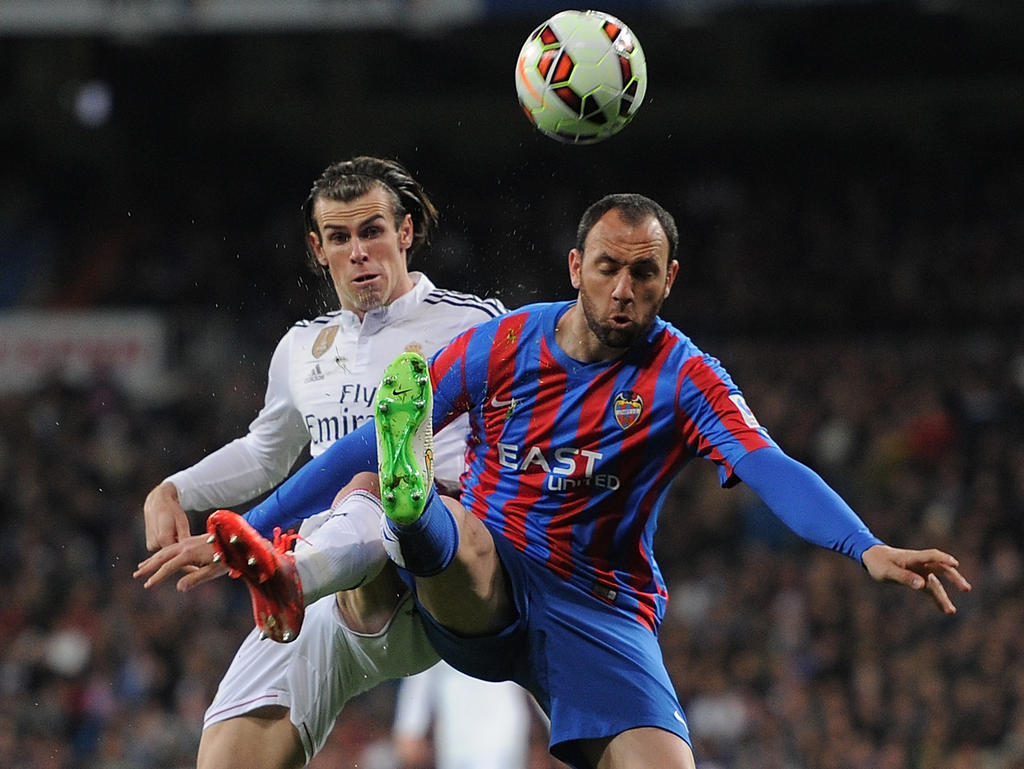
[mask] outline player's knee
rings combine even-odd
[[[338,492],[334,499],[333,506],[335,506],[347,495],[356,490],[364,490],[368,491],[379,498],[380,494],[379,480],[377,474],[367,471],[358,473]]]

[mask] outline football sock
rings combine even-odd
[[[370,492],[359,489],[345,496],[331,511],[327,520],[314,531],[297,542],[294,553],[295,563],[302,584],[304,599],[307,605],[320,598],[342,590],[351,589],[371,580],[378,574],[387,560],[380,538],[380,519],[383,513],[379,500]]]
[[[458,549],[459,535],[456,520],[435,489],[431,488],[424,510],[418,519],[408,524],[399,524],[385,516],[384,524],[397,540],[400,548],[402,562],[395,561],[414,575],[424,577],[433,576],[444,570],[452,561]]]

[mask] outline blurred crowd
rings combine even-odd
[[[928,170],[809,162],[791,175],[716,171],[653,175],[643,187],[677,213],[683,235],[680,277],[664,314],[728,367],[760,420],[787,451],[822,472],[881,538],[903,547],[938,546],[956,555],[975,591],[953,596],[960,613],[949,618],[906,589],[873,584],[857,564],[794,539],[743,487],[722,492],[711,466],[700,462],[683,472],[663,510],[657,551],[672,593],[661,637],[671,673],[690,718],[700,769],[1024,769],[1024,327],[1024,162],[1004,156],[995,163],[928,165]],[[6,525],[0,548],[0,764],[25,769],[179,769],[193,764],[204,707],[252,619],[244,586],[224,579],[182,596],[170,585],[146,591],[130,575],[144,554],[141,503],[152,485],[244,431],[261,402],[270,347],[291,321],[317,311],[316,277],[304,274],[292,208],[257,217],[259,227],[226,234],[207,228],[149,229],[166,210],[135,210],[140,221],[70,247],[44,225],[48,208],[4,207],[3,253],[48,255],[1,279],[9,306],[153,306],[167,313],[177,331],[173,373],[183,383],[174,398],[153,402],[131,397],[106,377],[72,383],[55,378],[36,392],[0,397],[0,505]],[[514,181],[489,203],[485,228],[468,227],[484,215],[479,198],[444,197],[449,220],[426,268],[438,284],[501,295],[508,305],[569,295],[564,263],[578,213],[594,191],[582,162],[571,187],[532,197]],[[351,703],[316,766],[384,766],[394,688],[386,686]],[[203,351],[216,332],[218,355]]]
[[[761,420],[788,451],[819,469],[884,541],[910,547],[936,546],[956,554],[974,592],[950,595],[960,610],[954,617],[942,616],[931,602],[900,587],[873,584],[853,562],[805,545],[782,527],[747,490],[721,493],[714,474],[701,467],[680,484],[663,517],[661,555],[670,577],[670,614],[663,627],[662,642],[679,694],[687,706],[704,766],[761,769],[949,769],[1018,769],[1024,766],[1024,567],[1020,518],[1024,494],[1024,357],[1019,346],[951,335],[913,340],[741,346],[727,350]]]

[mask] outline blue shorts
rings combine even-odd
[[[504,537],[495,534],[495,544],[509,578],[518,619],[497,635],[465,638],[444,629],[421,607],[424,629],[438,653],[454,667],[478,679],[515,681],[531,692],[551,719],[550,751],[556,758],[575,767],[587,767],[575,741],[580,739],[610,737],[634,727],[649,726],[665,729],[689,742],[688,726],[666,669],[656,635],[626,611],[572,585],[520,553]]]

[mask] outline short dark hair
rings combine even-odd
[[[617,210],[626,221],[635,224],[651,216],[657,219],[667,237],[669,247],[668,262],[676,258],[679,240],[678,228],[672,215],[654,200],[637,193],[616,193],[607,195],[589,206],[581,217],[577,230],[575,247],[582,253],[587,236],[598,220],[612,209]]]
[[[438,211],[426,192],[405,167],[396,161],[368,156],[359,156],[346,161],[336,162],[328,166],[314,183],[302,207],[305,233],[320,232],[314,214],[315,202],[320,198],[348,202],[364,195],[376,186],[388,193],[391,200],[397,229],[407,212],[411,217],[413,225],[413,241],[407,252],[407,262],[423,245],[428,244],[438,223]],[[306,249],[314,267],[319,268],[307,240]]]

